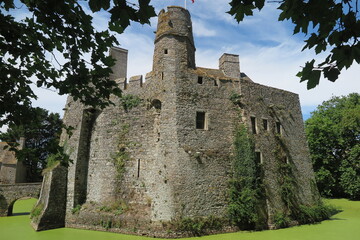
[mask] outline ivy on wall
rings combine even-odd
[[[121,103],[123,108],[125,112],[127,112],[133,108],[138,106],[141,102],[143,100],[141,99],[137,96],[129,94],[125,95],[124,94],[121,98]]]
[[[117,172],[117,180],[122,180],[125,170],[125,164],[129,159],[130,161],[130,155],[126,148],[128,148],[130,143],[127,141],[127,137],[126,137],[129,132],[129,127],[131,127],[127,124],[124,124],[119,132],[118,145],[118,149],[114,154],[112,158]]]
[[[339,212],[339,210],[332,206],[326,205],[320,200],[313,205],[302,205],[299,198],[297,191],[299,187],[294,174],[294,167],[289,154],[286,145],[281,136],[276,135],[275,137],[277,144],[274,152],[276,160],[278,164],[278,181],[280,189],[281,198],[285,207],[286,208],[281,211],[276,212],[274,216],[274,223],[277,228],[289,227],[293,222],[297,224],[306,224],[318,222],[328,219],[333,215]]]
[[[263,225],[263,219],[259,213],[259,206],[262,198],[261,191],[262,187],[259,167],[255,160],[254,144],[252,138],[248,135],[248,131],[246,127],[243,123],[239,123],[236,127],[234,141],[233,172],[233,176],[230,181],[229,194],[229,203],[228,210],[230,221],[239,227],[245,229],[253,229],[258,228]]]

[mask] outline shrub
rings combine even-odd
[[[285,228],[289,226],[291,220],[285,213],[281,212],[276,212],[274,216],[274,223],[277,229],[278,228]]]
[[[310,206],[300,205],[299,211],[296,215],[296,220],[300,222],[299,223],[303,224],[320,222],[321,221],[328,219],[333,215],[339,212],[340,212],[340,210],[334,207],[329,205],[323,205],[325,204],[321,203],[318,205]]]
[[[220,218],[213,216],[208,216],[210,217],[206,217],[200,218],[202,217],[190,218],[184,218],[180,220],[175,223],[177,230],[188,232],[196,236],[204,235],[207,231],[215,230],[219,230],[223,227],[224,223],[224,220]]]

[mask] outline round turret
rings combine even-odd
[[[162,37],[168,35],[172,35],[186,37],[194,47],[194,43],[192,31],[192,24],[190,14],[187,10],[181,7],[175,6],[169,6],[167,12],[161,10],[158,17],[158,22],[156,34],[155,43]]]
[[[176,6],[168,6],[167,11],[163,10],[159,11],[158,22],[155,40],[155,47],[153,69],[156,72],[164,72],[171,71],[174,69],[195,68],[195,50],[190,13],[184,8]]]

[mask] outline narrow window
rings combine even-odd
[[[204,112],[196,112],[196,129],[200,129],[207,130],[207,124],[206,113]]]
[[[256,124],[256,118],[254,117],[250,117],[251,119],[251,123],[252,133],[255,134],[257,133]]]
[[[137,171],[137,178],[139,178],[140,174],[140,161],[142,160],[138,159],[138,164],[137,168],[138,166]]]
[[[218,83],[216,79],[214,79],[214,86],[218,86]]]
[[[263,119],[263,129],[266,131],[268,131],[268,120],[267,119]]]
[[[255,160],[257,164],[262,164],[263,163],[262,156],[261,152],[260,151],[256,151],[255,154]]]
[[[281,135],[282,134],[281,129],[281,123],[280,122],[276,122],[276,133]]]
[[[287,157],[285,157],[284,162],[287,164],[289,164],[289,158]]]
[[[161,72],[161,80],[165,79],[164,78],[164,72]]]
[[[164,54],[168,54],[168,49],[164,49]]]
[[[198,84],[203,84],[203,77],[202,76],[198,76]]]

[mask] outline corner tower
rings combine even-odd
[[[177,69],[181,71],[188,68],[195,68],[195,49],[192,31],[192,24],[189,12],[184,8],[176,6],[168,6],[167,11],[161,10],[158,17],[158,22],[155,40],[155,46],[153,64],[153,72],[157,74],[161,74],[161,72],[173,72]]]

